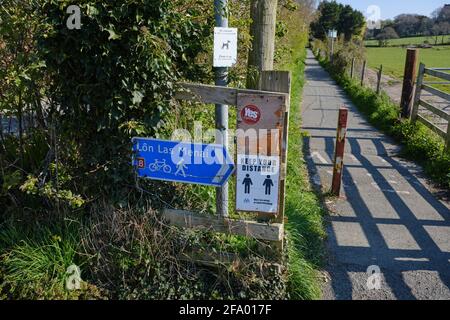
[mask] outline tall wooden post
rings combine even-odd
[[[330,57],[329,59],[331,64],[333,64],[334,50],[334,38],[332,34],[331,37],[331,42]]]
[[[401,116],[404,118],[409,118],[411,113],[412,105],[414,97],[414,91],[415,77],[417,73],[417,66],[419,50],[415,49],[408,49],[407,53],[404,74],[403,87],[402,91],[401,106],[401,111],[402,109]]]
[[[281,150],[280,183],[279,204],[278,213],[273,222],[284,224],[285,214],[285,196],[286,190],[287,168],[288,143],[289,121],[290,104],[291,82],[291,74],[287,71],[263,71],[261,74],[261,90],[265,91],[286,93],[289,94],[286,103],[286,110],[283,118],[284,122],[283,128],[283,132],[281,132]],[[283,252],[283,241],[279,241],[276,246],[279,250],[279,252]]]
[[[376,89],[377,94],[380,94],[381,92],[381,83],[382,79],[383,65],[381,65],[378,73],[377,84],[377,91]]]
[[[352,80],[354,76],[354,75],[355,59],[356,58],[352,58],[351,69],[351,71],[350,76]]]
[[[335,151],[333,175],[332,186],[331,190],[332,194],[339,197],[340,195],[342,181],[342,177],[344,165],[344,158],[345,144],[347,131],[348,109],[343,107],[339,109],[338,124],[336,143]]]
[[[450,152],[450,121],[448,122],[447,131],[446,140],[445,147],[446,151]]]
[[[419,70],[417,78],[417,86],[415,91],[415,95],[411,115],[411,119],[414,123],[417,119],[417,117],[420,105],[421,94],[423,81],[425,73],[425,66],[422,62],[419,67]]]
[[[247,88],[259,89],[259,73],[262,71],[269,71],[273,69],[274,56],[275,50],[275,32],[276,26],[277,0],[251,0],[251,14],[252,22],[250,30],[252,38],[252,48],[249,53],[248,65]]]
[[[228,105],[218,104],[215,107],[215,115],[216,127],[220,132],[216,138],[216,143],[224,145],[227,149],[228,145]],[[219,216],[228,217],[228,202],[229,200],[228,183],[225,183],[222,187],[216,188],[216,211]],[[228,19],[227,15],[228,9],[228,0],[215,0],[214,3],[216,27],[228,27]],[[215,85],[219,86],[227,86],[228,80],[228,68],[224,67],[220,67],[215,69],[216,75]]]
[[[367,62],[368,61],[364,60],[362,68],[361,77],[361,86],[365,85],[364,84],[366,69]]]

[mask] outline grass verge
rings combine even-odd
[[[404,120],[400,119],[400,108],[390,100],[386,94],[377,95],[372,89],[361,86],[360,83],[346,75],[335,73],[328,61],[320,59],[321,64],[345,91],[353,102],[374,126],[391,136],[403,145],[402,152],[402,156],[421,165],[428,176],[435,182],[445,188],[450,188],[450,152],[445,151],[444,140],[419,122],[413,123],[408,120]]]
[[[318,196],[310,186],[305,162],[302,154],[303,138],[301,127],[301,120],[300,107],[304,82],[304,63],[306,56],[306,39],[300,33],[291,48],[291,54],[285,63],[281,65],[280,69],[292,71],[291,106],[289,136],[288,168],[286,200],[286,214],[288,221],[286,225],[288,240],[287,247],[289,260],[288,265],[289,274],[288,289],[291,299],[319,299],[321,295],[321,288],[319,278],[318,268],[322,265],[324,252],[323,241],[326,235],[323,222],[325,211]]]

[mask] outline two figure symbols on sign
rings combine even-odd
[[[267,177],[264,181],[263,185],[265,188],[265,195],[271,195],[271,191],[273,186],[274,186],[273,180],[272,180],[270,175],[267,175]],[[251,188],[251,187],[253,184],[253,182],[249,174],[247,174],[242,183],[245,187],[245,194],[250,194]]]

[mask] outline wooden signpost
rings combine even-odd
[[[264,88],[270,88],[274,91],[252,90],[188,83],[179,84],[180,89],[175,96],[177,100],[196,101],[208,104],[224,104],[236,107],[238,115],[238,128],[242,130],[236,141],[237,159],[236,167],[237,195],[236,210],[255,212],[270,217],[265,224],[255,221],[231,219],[226,217],[209,216],[181,210],[166,209],[163,213],[163,217],[173,225],[185,228],[209,230],[219,232],[246,236],[275,243],[275,248],[283,249],[284,229],[284,197],[287,155],[287,140],[290,97],[289,93],[290,83],[290,72],[264,71],[261,75],[260,85]],[[253,189],[259,182],[258,191],[249,204],[241,194],[245,195],[246,188],[250,187],[250,195]],[[246,170],[256,170],[259,176],[252,174],[250,179],[254,178],[253,184],[243,183],[248,173]],[[259,134],[253,137],[249,132],[254,130]]]

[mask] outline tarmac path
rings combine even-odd
[[[428,183],[419,166],[397,157],[400,147],[390,138],[372,127],[363,117],[341,89],[318,63],[310,50],[306,62],[306,81],[302,106],[303,130],[308,133],[305,143],[307,162],[312,182],[324,191],[330,190],[338,110],[343,104],[349,108],[349,118],[342,197],[326,204],[330,210],[327,245],[329,260],[324,273],[327,280],[323,289],[323,299],[450,299],[450,203]],[[370,266],[376,271],[380,270],[379,274],[367,273]]]

